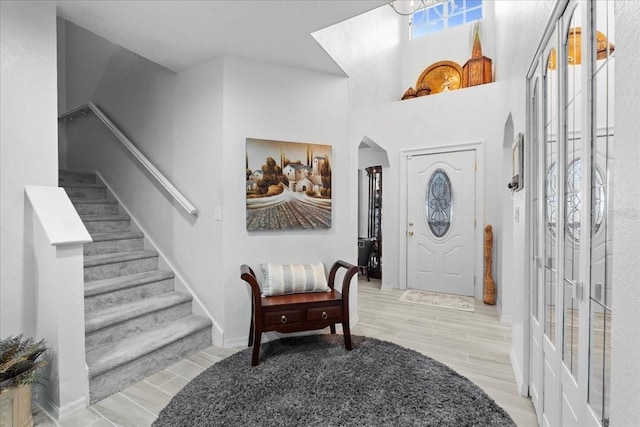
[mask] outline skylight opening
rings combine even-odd
[[[482,19],[484,13],[483,4],[483,0],[450,0],[442,3],[438,3],[414,12],[411,18],[411,39],[415,39],[440,32],[444,30],[476,21]]]

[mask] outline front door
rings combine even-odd
[[[475,247],[475,196],[476,192],[475,175],[475,150],[466,150],[424,155],[408,156],[407,181],[407,287],[423,290],[469,296],[474,296]]]

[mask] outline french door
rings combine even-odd
[[[611,238],[606,219],[607,206],[611,196],[610,177],[613,137],[613,2],[592,2],[572,0],[559,2],[542,49],[528,77],[528,139],[530,143],[530,181],[531,254],[529,368],[529,391],[541,426],[606,426],[608,417],[608,379],[611,283],[610,278]]]

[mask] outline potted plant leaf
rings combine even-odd
[[[30,427],[34,425],[31,414],[31,385],[44,382],[44,378],[38,370],[48,362],[38,359],[47,350],[44,341],[34,342],[32,338],[23,339],[22,335],[14,337],[10,337],[0,341],[0,425],[5,426],[11,426]]]

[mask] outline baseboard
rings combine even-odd
[[[497,312],[501,322],[504,323],[512,324],[513,323],[513,319],[511,315],[507,315],[503,313],[502,308],[499,302],[496,303]]]
[[[518,391],[521,396],[528,396],[528,385],[524,383],[524,376],[513,347],[512,347],[509,354],[512,367],[517,386]]]
[[[88,407],[88,401],[86,397],[82,397],[76,401],[62,407],[58,407],[55,403],[46,398],[46,396],[40,396],[40,392],[35,401],[38,407],[54,420],[60,421],[77,411]]]

